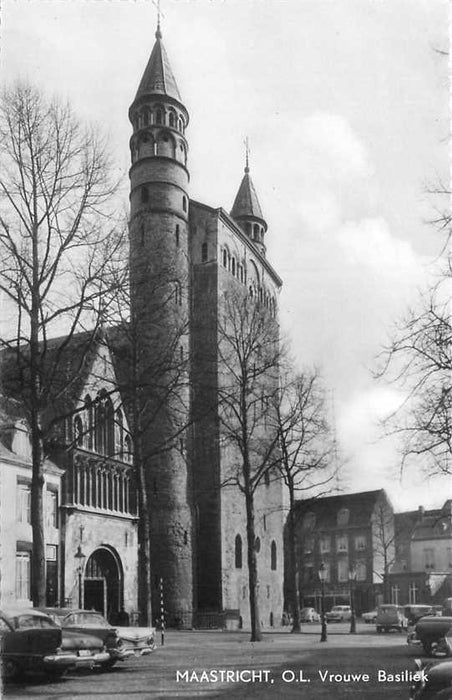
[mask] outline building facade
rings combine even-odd
[[[391,601],[401,604],[442,604],[448,598],[452,597],[452,502],[449,498],[440,509],[427,510],[421,506],[415,511],[396,514],[396,559],[391,569],[390,577]]]
[[[296,506],[296,527],[298,552],[299,598],[301,606],[312,606],[320,610],[321,589],[318,575],[321,563],[326,568],[325,592],[325,606],[328,611],[334,604],[349,604],[353,594],[353,602],[357,613],[369,610],[383,600],[385,575],[394,560],[394,540],[393,509],[384,489],[366,492],[328,497],[298,502]]]

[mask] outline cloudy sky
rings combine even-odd
[[[192,198],[230,210],[243,173],[245,137],[250,139],[251,174],[268,224],[267,255],[285,282],[281,298],[282,321],[300,366],[314,363],[321,366],[331,390],[339,440],[349,459],[342,488],[349,491],[385,487],[397,509],[441,506],[447,484],[441,479],[427,481],[412,470],[399,477],[396,451],[391,441],[380,441],[376,422],[402,400],[396,387],[376,384],[369,374],[388,331],[422,286],[442,242],[429,224],[436,203],[426,190],[448,177],[447,133],[449,128],[447,62],[448,1],[444,0],[162,0],[162,36],[180,91],[191,118],[188,132]],[[130,127],[126,116],[154,42],[157,9],[151,0],[2,0],[1,72],[3,82],[26,77],[50,92],[68,97],[83,118],[100,124],[108,133],[117,167],[127,181]]]

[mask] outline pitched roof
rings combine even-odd
[[[297,501],[295,507],[298,515],[302,517],[308,513],[314,513],[316,517],[315,524],[315,529],[334,529],[338,527],[337,516],[338,512],[342,509],[349,509],[349,519],[346,527],[360,526],[369,525],[371,517],[378,500],[383,499],[392,507],[383,488],[378,490],[348,494],[344,494],[321,498],[316,498],[303,501]]]
[[[250,176],[248,167],[246,167],[244,176],[241,183],[232,208],[230,214],[233,219],[238,220],[245,218],[253,218],[258,219],[265,223],[256,192]]]
[[[166,51],[161,40],[162,35],[158,26],[155,36],[156,40],[152,52],[138,88],[135,100],[145,95],[165,95],[173,98],[180,102],[181,98],[169,61]]]

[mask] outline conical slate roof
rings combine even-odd
[[[168,57],[162,42],[162,35],[159,26],[155,34],[156,40],[152,52],[140,83],[138,89],[135,100],[144,95],[159,94],[169,96],[181,102],[180,94],[172,71],[169,62]]]
[[[264,221],[263,216],[256,192],[250,176],[248,166],[245,169],[245,174],[243,178],[230,213],[232,218],[236,219],[247,218],[256,218]]]

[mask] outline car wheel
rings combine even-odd
[[[10,681],[17,677],[21,673],[21,668],[19,664],[15,660],[9,659],[3,659],[1,665],[2,675],[3,681]]]
[[[117,660],[115,659],[109,659],[108,661],[103,664],[102,665],[101,669],[107,671],[109,670],[116,664]]]

